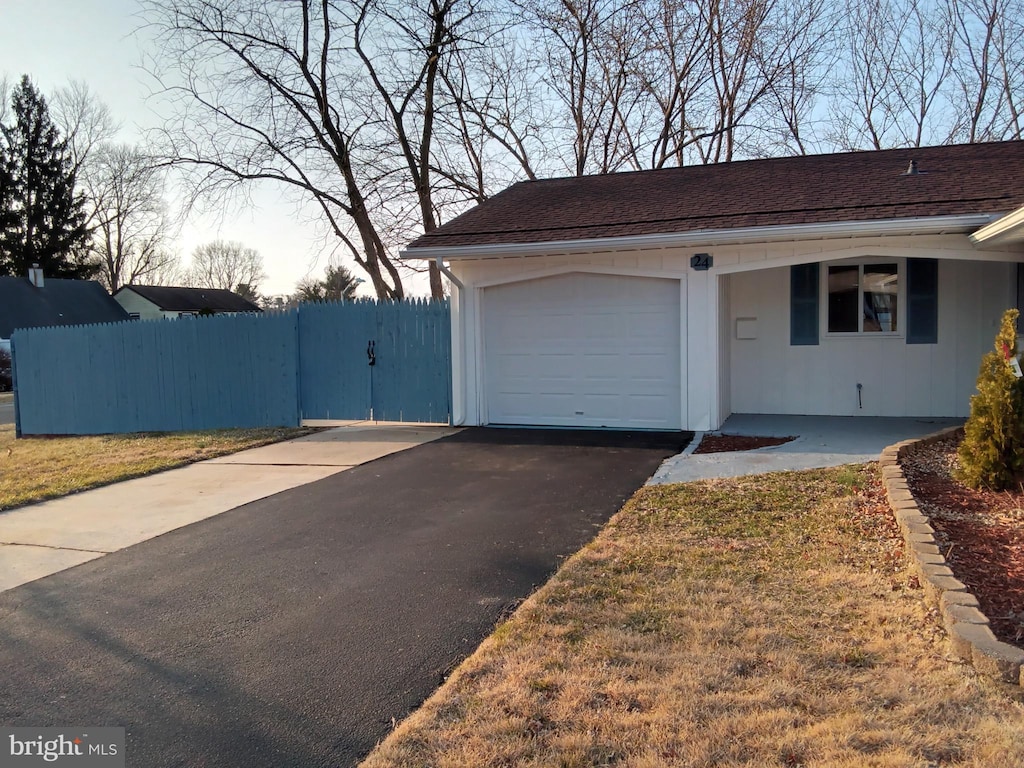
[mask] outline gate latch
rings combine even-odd
[[[369,340],[367,349],[368,363],[369,366],[374,366],[376,361],[375,352],[375,340]]]

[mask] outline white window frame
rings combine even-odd
[[[843,339],[901,339],[905,338],[906,314],[906,264],[904,258],[880,256],[868,256],[850,260],[822,262],[820,272],[820,309],[819,320],[822,338]],[[870,264],[895,264],[897,272],[897,313],[895,331],[863,331],[864,266]],[[828,279],[830,267],[854,267],[858,267],[858,330],[847,332],[829,331],[829,291]]]

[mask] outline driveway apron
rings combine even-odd
[[[498,619],[550,576],[564,558],[582,546],[665,459],[685,446],[688,434],[470,429],[244,506],[0,595],[0,723],[9,726],[125,726],[128,766],[352,766],[440,684],[444,678],[491,630]]]

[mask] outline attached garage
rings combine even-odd
[[[1024,304],[1024,141],[790,157],[521,182],[414,241],[403,253],[407,259],[431,260],[451,279],[452,289],[452,423],[676,430],[716,430],[734,413],[949,417],[966,413],[979,358],[989,347],[1002,310]]]
[[[482,299],[486,423],[499,424],[679,430],[682,425],[681,289],[679,280],[620,275],[577,272],[486,287]]]

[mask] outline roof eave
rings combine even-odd
[[[959,215],[842,222],[766,226],[601,238],[453,246],[408,247],[399,253],[402,259],[481,259],[535,255],[583,253],[593,251],[655,249],[675,247],[694,247],[765,242],[855,237],[859,236],[960,234],[971,233],[990,224],[1000,214],[967,214]]]
[[[986,246],[1019,243],[1024,242],[1024,206],[1000,217],[969,235],[973,244]]]

